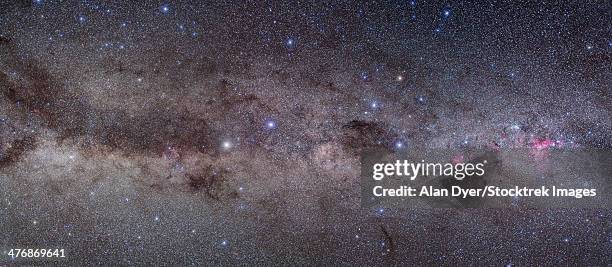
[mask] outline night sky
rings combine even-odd
[[[1,264],[7,262],[9,248],[65,248],[69,264],[183,264],[385,265],[390,264],[453,265],[612,265],[612,213],[610,209],[419,209],[363,209],[360,204],[360,153],[369,147],[397,151],[413,149],[524,148],[612,148],[612,58],[612,5],[610,1],[488,1],[404,1],[355,3],[351,1],[213,1],[206,3],[183,1],[155,2],[49,1],[0,2],[0,240]]]

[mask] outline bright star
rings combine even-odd
[[[168,13],[170,11],[170,7],[168,5],[164,5],[160,7],[160,11],[163,13]]]
[[[395,148],[398,149],[402,149],[404,147],[404,143],[401,141],[396,141],[395,144]]]
[[[265,122],[265,127],[268,129],[275,129],[277,126],[276,122],[274,120],[270,119]]]
[[[287,40],[286,38],[285,44],[287,48],[294,48],[296,46],[296,42],[294,38],[288,38]]]
[[[232,143],[228,141],[224,141],[223,143],[222,141],[222,145],[223,149],[227,149],[226,150],[231,148],[232,147]]]

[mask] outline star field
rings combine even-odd
[[[162,2],[40,1],[0,4],[0,226],[0,253],[16,247],[66,248],[69,265],[255,265],[599,265],[611,265],[612,238],[610,209],[527,209],[519,206],[507,209],[365,209],[360,206],[360,152],[371,147],[397,152],[415,149],[525,148],[529,149],[566,148],[611,149],[612,132],[610,2],[452,1],[322,2],[234,1],[167,1]]]

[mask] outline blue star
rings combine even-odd
[[[426,98],[425,96],[417,96],[415,100],[418,102],[416,103],[422,104],[426,104],[427,99]]]
[[[78,17],[78,21],[81,23],[85,23],[87,21],[87,17],[84,15],[79,15]]]
[[[366,80],[368,79],[368,73],[367,72],[363,72],[361,75],[361,79],[365,81]]]
[[[166,5],[162,5],[160,8],[160,11],[165,14],[166,12],[167,14],[170,10],[170,9],[169,5],[165,4]]]
[[[449,17],[451,15],[451,11],[449,10],[444,10],[443,13],[444,17]]]
[[[290,37],[286,39],[285,44],[287,48],[294,48],[296,45],[296,41],[295,39]]]
[[[370,106],[372,109],[376,109],[380,107],[379,103],[375,101],[371,102]]]
[[[399,150],[399,149],[403,149],[405,146],[404,142],[400,140],[397,140],[394,145],[395,148]]]
[[[276,121],[272,119],[269,119],[265,121],[265,127],[270,130],[274,129],[278,126],[277,125]]]

